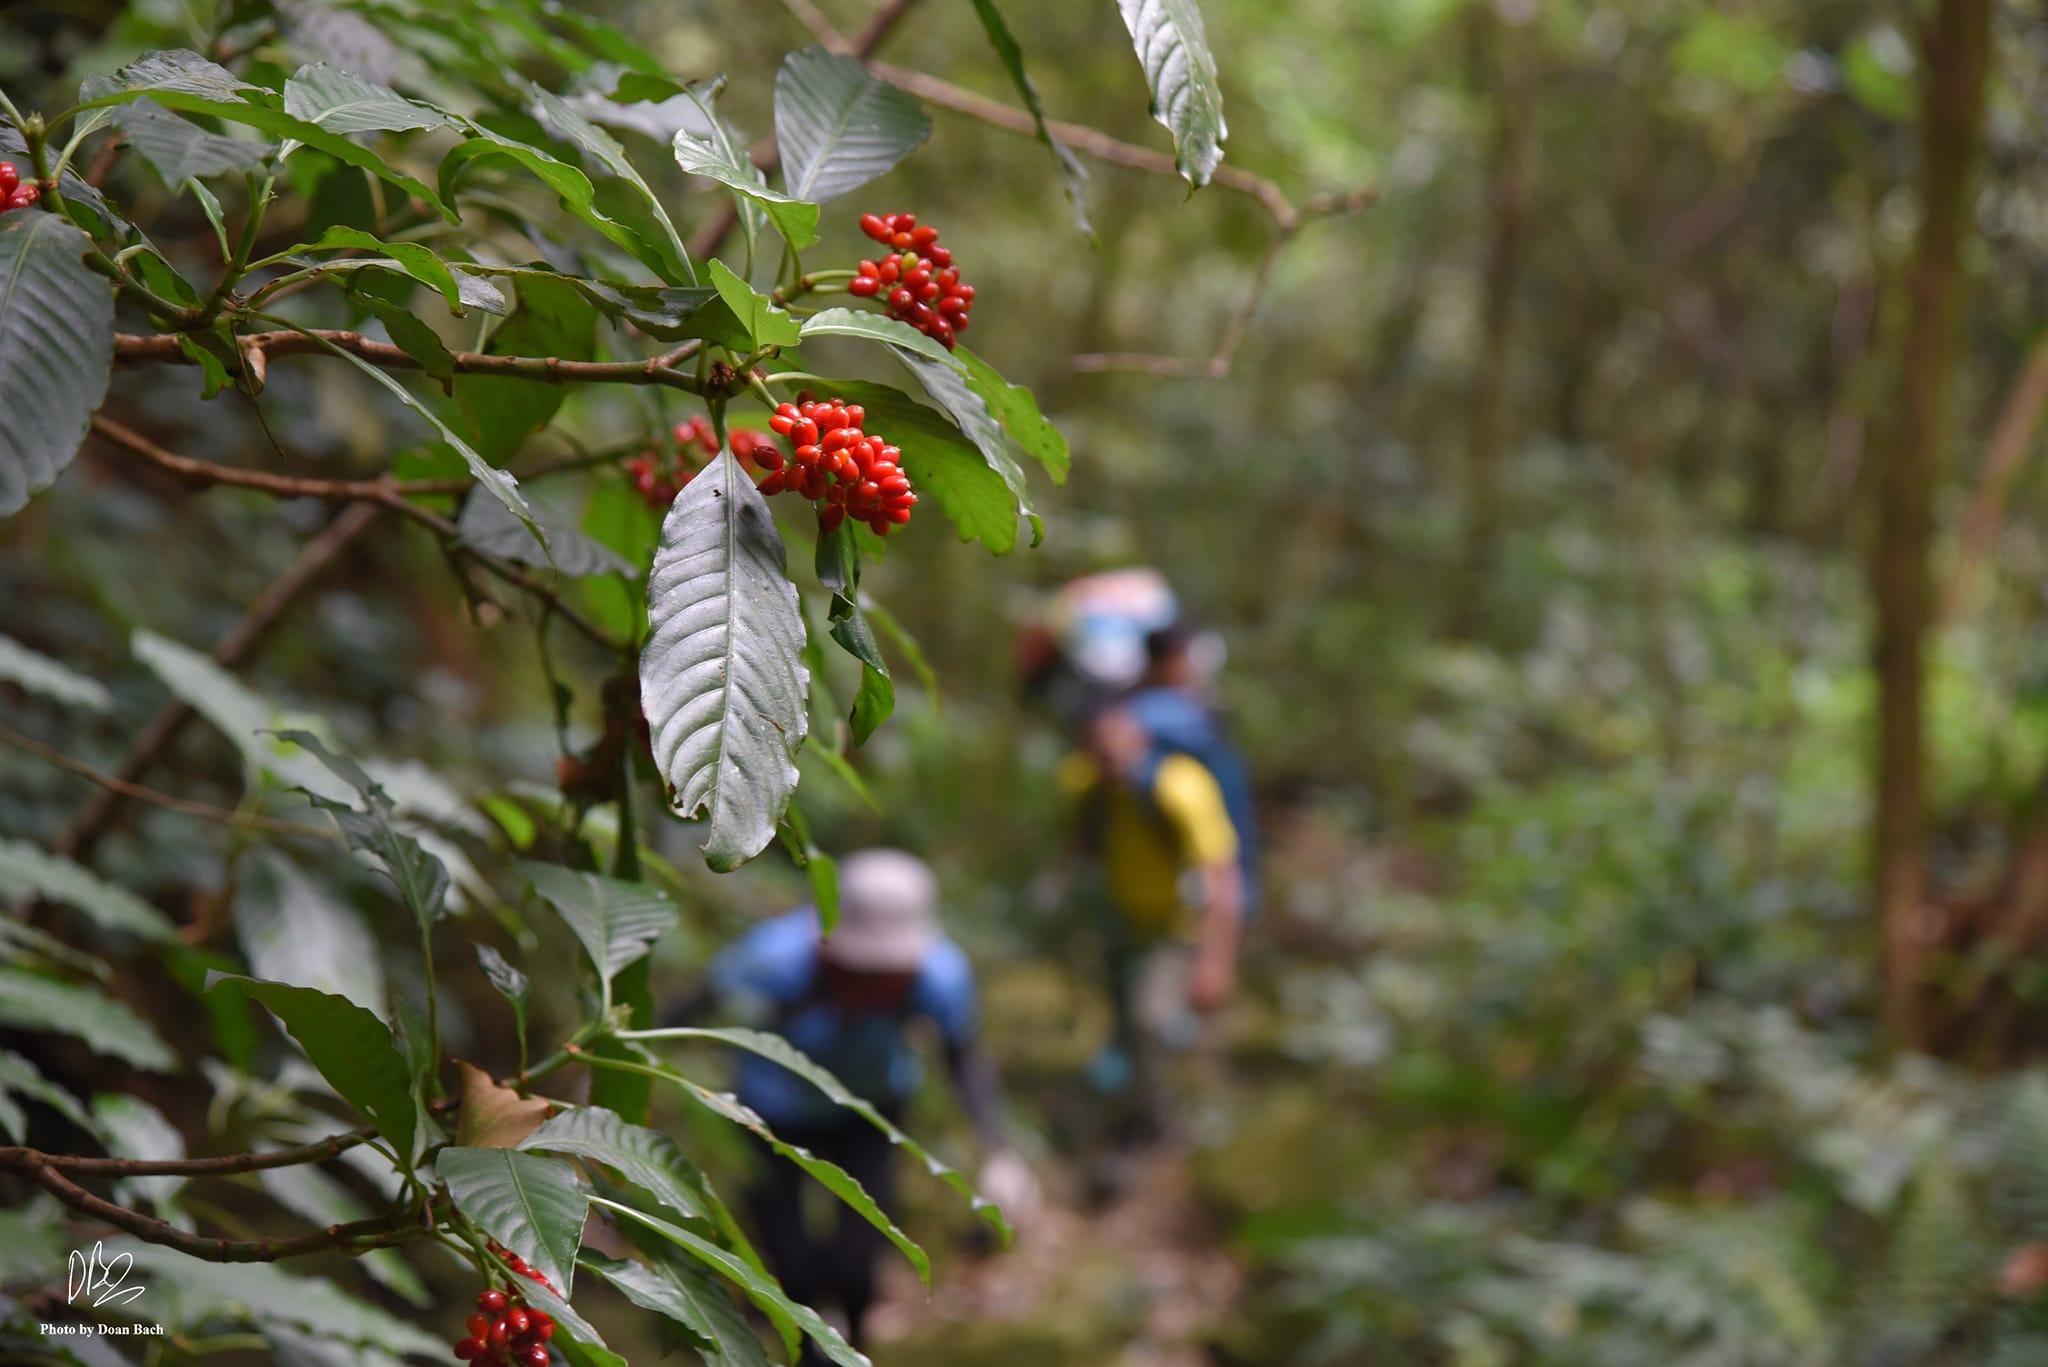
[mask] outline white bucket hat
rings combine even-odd
[[[860,851],[842,859],[838,865],[839,921],[820,947],[825,956],[845,968],[873,972],[911,972],[920,967],[927,953],[942,938],[937,916],[937,882],[931,867],[913,855],[893,848]]]

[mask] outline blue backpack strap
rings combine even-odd
[[[1171,688],[1147,688],[1132,694],[1123,704],[1146,731],[1153,745],[1142,778],[1148,786],[1160,760],[1171,754],[1183,754],[1203,764],[1215,778],[1238,839],[1240,868],[1244,892],[1244,916],[1249,920],[1260,904],[1258,838],[1255,804],[1247,765],[1242,754],[1228,739],[1214,713],[1185,691]]]

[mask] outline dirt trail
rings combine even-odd
[[[871,1314],[872,1346],[879,1363],[970,1364],[1006,1362],[1112,1364],[1118,1367],[1202,1367],[1213,1361],[1202,1345],[1237,1303],[1242,1275],[1198,1205],[1188,1161],[1180,1155],[1157,1151],[1130,1161],[1121,1196],[1097,1211],[1085,1212],[1050,1195],[1045,1210],[1009,1249],[955,1265],[936,1276],[929,1296],[906,1264],[891,1259],[881,1302]]]

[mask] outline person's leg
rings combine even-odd
[[[1178,1109],[1174,1103],[1171,1076],[1175,1059],[1195,1043],[1201,1025],[1190,1001],[1189,986],[1195,955],[1194,946],[1173,942],[1153,947],[1139,963],[1131,991],[1135,1041],[1135,1092],[1144,1124],[1152,1139],[1172,1141],[1179,1138]]]
[[[829,1253],[809,1232],[806,1219],[806,1189],[813,1180],[791,1161],[782,1157],[764,1143],[759,1146],[760,1166],[744,1197],[753,1222],[755,1243],[785,1291],[800,1304],[816,1306],[827,1285],[822,1275],[829,1263]]]
[[[886,1236],[855,1211],[841,1203],[832,1253],[835,1286],[849,1324],[849,1340],[859,1348],[865,1339],[865,1318],[875,1299],[878,1263],[890,1250]],[[829,1153],[819,1153],[842,1167],[893,1218],[896,1193],[896,1168],[894,1146],[886,1135],[871,1125],[861,1124],[836,1140]]]

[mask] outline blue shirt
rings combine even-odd
[[[948,1045],[963,1049],[973,1041],[978,1013],[972,970],[965,953],[950,939],[940,938],[924,956],[903,1009],[889,1012],[850,1012],[817,995],[819,928],[815,911],[807,906],[764,922],[715,956],[706,970],[709,988],[760,1028],[773,1030],[844,1083],[854,1094],[882,1107],[905,1101],[921,1083],[922,1067],[906,1035],[906,1025],[920,1017],[933,1022]],[[846,1113],[810,1083],[767,1059],[742,1054],[734,1083],[739,1099],[775,1127],[837,1125]]]

